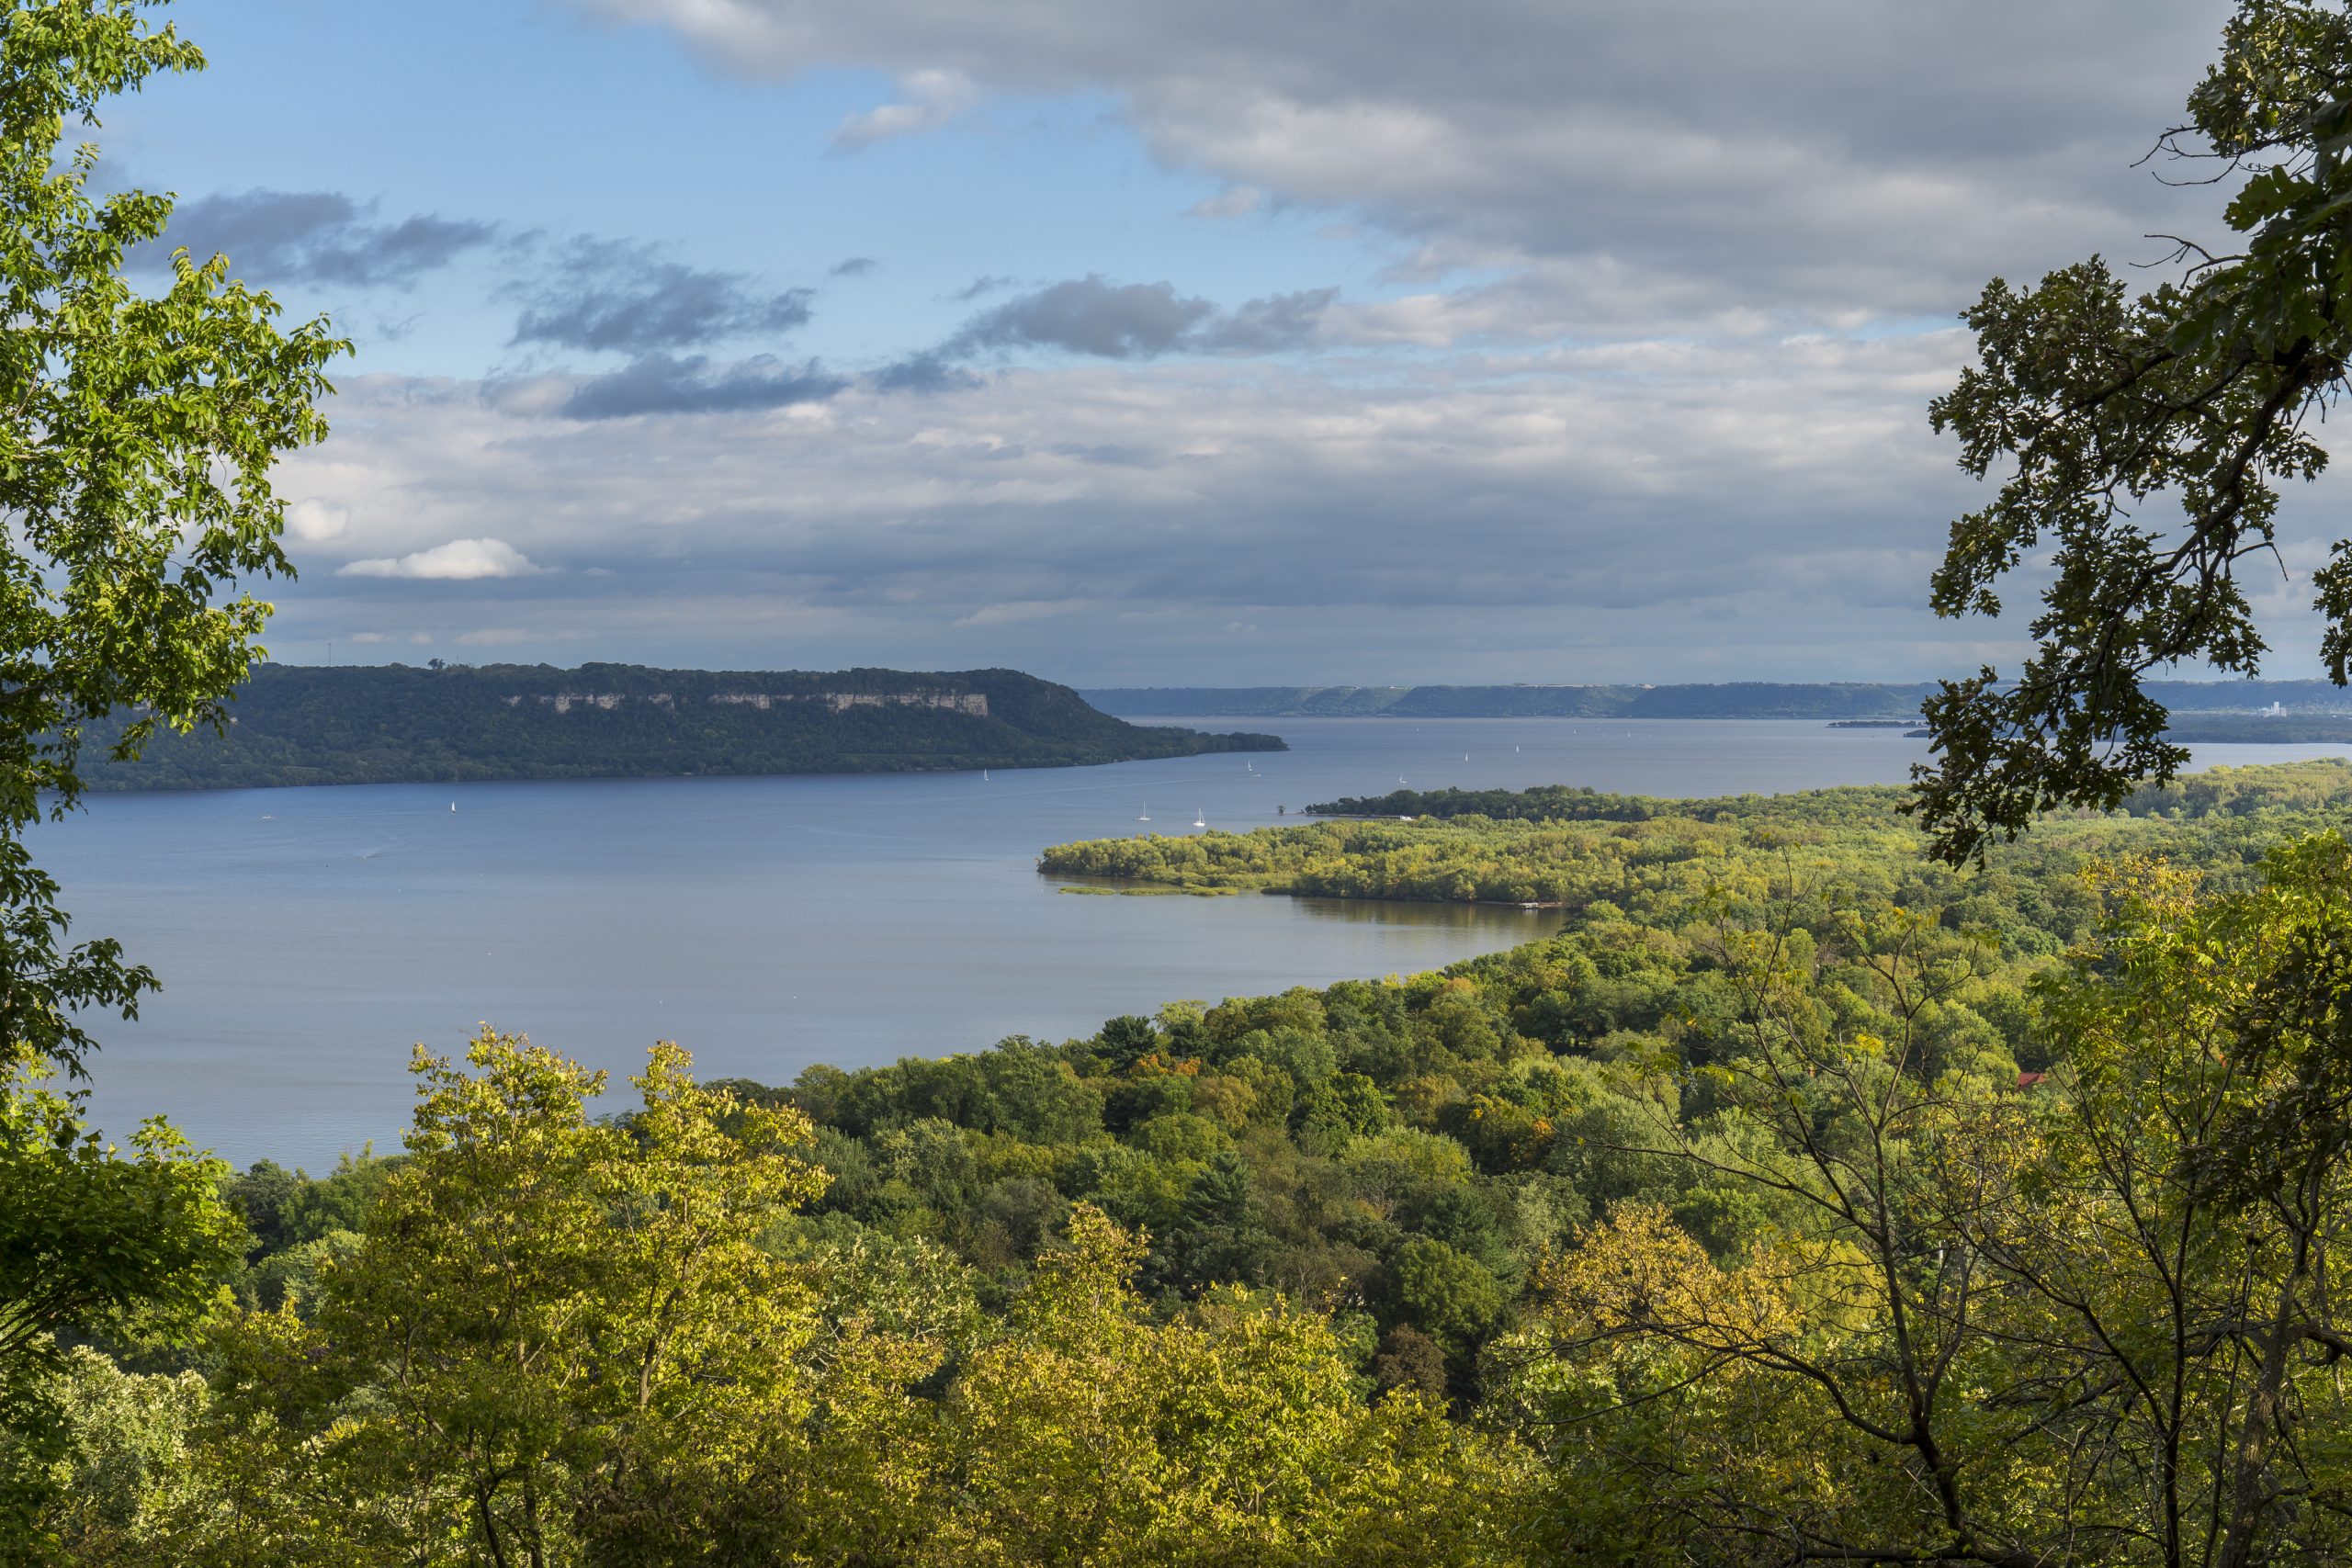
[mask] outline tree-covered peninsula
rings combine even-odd
[[[1575,790],[1400,792],[1320,805],[1315,811],[1356,813],[1338,819],[1250,831],[1102,839],[1051,847],[1039,859],[1046,874],[1193,890],[1250,890],[1312,897],[1442,902],[1540,903],[1577,910],[1605,904],[1647,920],[1659,902],[1690,899],[1729,878],[1768,875],[1792,854],[1852,886],[1916,908],[1916,895],[1898,893],[1927,840],[1904,808],[1907,793],[1894,786],[1864,786],[1679,802]],[[2250,863],[2280,839],[2339,825],[2352,807],[2352,762],[2327,761],[2214,771],[2142,789],[2114,813],[2073,812],[2046,818],[2030,842],[2006,848],[1995,869],[2045,882],[2093,858],[2159,854],[2210,864]]]
[[[1006,669],[927,674],[861,668],[834,673],[673,671],[619,664],[323,668],[262,664],[236,692],[220,728],[155,732],[135,761],[105,755],[120,721],[91,728],[82,772],[90,789],[172,789],[369,783],[912,771],[1080,765],[1231,750],[1282,750],[1278,737],[1133,725],[1094,710],[1069,688]]]
[[[1846,821],[1859,812],[1894,818],[1909,793],[1896,786],[1849,786],[1771,795],[1755,795],[1680,800],[1600,792],[1588,786],[1549,785],[1519,790],[1405,789],[1310,805],[1304,809],[1310,816],[1422,819],[1479,817],[1510,821],[1641,821],[1666,815],[1710,822],[1751,818],[1819,822],[1826,818]],[[2352,809],[2352,764],[2332,758],[2301,762],[2214,768],[2185,778],[2140,787],[2125,797],[2119,809],[2132,817],[2237,816],[2277,810],[2315,813]]]

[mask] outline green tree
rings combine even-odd
[[[162,1121],[150,1121],[133,1136],[129,1158],[82,1125],[80,1098],[46,1088],[44,1066],[21,1061],[0,1068],[0,1546],[30,1557],[51,1540],[40,1520],[60,1485],[70,1484],[65,1420],[58,1406],[61,1371],[68,1364],[55,1337],[69,1330],[163,1341],[184,1339],[211,1309],[222,1280],[240,1260],[247,1235],[240,1219],[217,1195],[226,1165],[195,1153]]]
[[[1440,1344],[1459,1350],[1476,1341],[1502,1314],[1502,1293],[1492,1273],[1443,1241],[1418,1235],[1404,1242],[1388,1266],[1393,1276],[1392,1293],[1398,1316],[1428,1332]]]
[[[95,1349],[78,1348],[62,1357],[51,1381],[61,1457],[53,1463],[50,1526],[65,1559],[82,1568],[118,1563],[127,1568],[169,1560],[175,1527],[194,1496],[189,1438],[201,1416],[207,1394],[204,1380],[193,1371],[168,1375],[127,1373]]]
[[[2115,806],[2141,777],[2170,778],[2188,753],[2163,737],[2167,710],[2142,688],[2145,672],[2180,661],[2252,675],[2266,649],[2236,572],[2245,560],[2273,554],[2279,481],[2315,476],[2328,457],[2312,432],[2327,404],[2344,393],[2352,328],[2352,233],[2342,219],[2352,184],[2352,16],[2310,0],[2242,0],[2223,33],[2222,55],[2188,99],[2188,122],[2164,135],[2158,150],[2212,161],[2214,178],[2242,177],[2225,213],[2231,240],[2217,249],[2183,240],[2171,280],[2140,292],[2095,256],[2021,289],[1995,278],[1966,316],[1980,359],[1931,410],[1935,426],[1959,437],[1962,466],[1978,478],[2002,473],[1994,500],[1956,522],[1932,588],[1933,607],[1946,616],[2000,614],[2002,580],[2045,552],[2055,566],[2030,628],[2038,646],[2013,682],[1988,667],[1929,697],[1925,709],[1941,761],[1921,779],[1920,805],[1945,857],[1978,856],[1988,836],[2013,837],[2053,804]],[[2320,651],[2338,685],[2352,678],[2352,541],[2342,542],[2313,581],[2327,626]]]
[[[2102,937],[2038,987],[2037,1019],[2055,1054],[2044,1085],[2024,1086],[1994,1065],[1931,1062],[1932,1013],[1966,979],[1906,921],[1842,933],[1879,978],[1873,988],[1810,985],[1784,940],[1753,937],[1740,968],[1751,1002],[1743,1050],[1709,1068],[1720,1110],[1658,1124],[1659,1143],[1723,1190],[1760,1200],[1744,1239],[1713,1256],[1665,1207],[1625,1202],[1545,1271],[1531,1322],[1495,1354],[1499,1404],[1551,1457],[1560,1547],[1573,1554],[1728,1561],[1776,1541],[1791,1559],[1964,1563],[2324,1564],[2352,1551],[2352,1469],[2333,1249],[2352,1205],[2352,846],[2330,833],[2278,851],[2258,887],[2199,896],[2183,874],[2140,864],[2109,879],[2116,913]],[[1875,1033],[1855,999],[1905,1025]]]
[[[1241,1291],[1217,1291],[1170,1324],[1151,1324],[1130,1282],[1144,1248],[1094,1209],[1078,1210],[1067,1243],[1013,1306],[1005,1334],[967,1359],[945,1401],[942,1477],[955,1497],[928,1561],[960,1563],[1215,1564],[1502,1562],[1512,1560],[1503,1527],[1511,1454],[1449,1425],[1409,1391],[1367,1407],[1325,1319]]]
[[[78,1077],[94,1042],[82,1020],[95,1011],[131,1016],[155,979],[107,938],[71,942],[56,882],[33,863],[22,838],[28,827],[76,806],[83,727],[122,709],[135,715],[112,743],[117,755],[134,755],[154,727],[219,722],[223,700],[250,669],[268,606],[238,589],[240,579],[288,570],[269,473],[281,454],[322,438],[325,364],[345,349],[321,321],[282,333],[271,298],[228,280],[226,260],[174,254],[168,285],[143,295],[124,276],[126,250],[164,235],[171,200],[137,191],[95,196],[96,145],[66,146],[68,123],[95,128],[100,105],[159,74],[200,69],[202,56],[169,27],[150,27],[146,0],[9,0],[0,7],[0,1443],[21,1454],[52,1446],[59,1427],[38,1394],[58,1329],[148,1325],[177,1333],[199,1309],[232,1221],[212,1196],[215,1172],[158,1122],[142,1128],[127,1160],[80,1128],[78,1103],[39,1086],[47,1064]]]
[[[2332,1247],[2352,1213],[2352,846],[2328,833],[2278,850],[2258,889],[2199,899],[2188,878],[2160,867],[2130,867],[2110,884],[2118,910],[2107,942],[2081,954],[2044,994],[2043,1016],[2064,1047],[2065,1094],[2048,1099],[2030,1134],[1983,1142],[1969,1240],[2014,1296],[2003,1328],[2031,1333],[2038,1376],[2018,1382],[2017,1402],[2058,1452],[2072,1453],[2065,1514],[2077,1532],[2149,1540],[2154,1560],[2226,1564],[2339,1561],[2352,1547],[2352,1451],[2337,1362],[2352,1347],[2341,1328]]]
[[[551,1564],[574,1562],[596,1540],[695,1540],[725,1477],[763,1461],[762,1432],[799,1414],[797,1357],[816,1329],[811,1295],[792,1269],[758,1245],[769,1226],[820,1191],[824,1176],[800,1156],[809,1127],[797,1111],[752,1107],[692,1082],[684,1052],[657,1045],[637,1084],[645,1103],[622,1124],[590,1120],[585,1110],[605,1078],[520,1039],[484,1031],[468,1049],[469,1071],[418,1051],[421,1101],[404,1162],[386,1179],[356,1252],[322,1264],[314,1329],[287,1312],[254,1314],[225,1340],[217,1460],[227,1521],[213,1530],[213,1557],[227,1562],[328,1561]]]
[[[291,570],[278,542],[284,513],[269,478],[281,455],[323,437],[324,366],[347,348],[321,320],[281,332],[275,300],[228,278],[228,261],[174,253],[171,281],[158,296],[141,295],[123,275],[126,250],[164,237],[171,200],[137,191],[95,197],[96,145],[65,146],[69,120],[95,128],[99,105],[163,73],[199,70],[203,57],[171,28],[148,26],[151,0],[9,0],[0,15],[0,1043],[54,1059],[77,1075],[93,1041],[75,1015],[94,1008],[130,1014],[154,978],[105,938],[69,946],[56,883],[30,862],[22,829],[76,805],[83,726],[121,709],[137,715],[112,743],[116,756],[133,756],[155,727],[220,723],[225,700],[260,653],[255,641],[271,607],[237,589],[241,579]]]

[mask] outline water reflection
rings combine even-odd
[[[1557,909],[1527,909],[1517,906],[1442,904],[1396,900],[1368,900],[1300,897],[1291,901],[1302,913],[1315,919],[1357,924],[1412,926],[1477,933],[1493,939],[1498,945],[1513,945],[1555,935],[1561,929],[1565,919]]]
[[[1351,925],[1378,926],[1476,933],[1498,945],[1512,945],[1557,934],[1564,920],[1559,911],[1507,904],[1463,904],[1414,900],[1352,899],[1326,897],[1295,897],[1272,889],[1182,888],[1112,876],[1058,873],[1040,875],[1040,881],[1066,897],[1108,899],[1254,900],[1281,897],[1292,910],[1309,919]]]

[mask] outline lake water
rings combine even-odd
[[[625,1075],[656,1037],[687,1044],[702,1074],[786,1082],[817,1061],[850,1066],[980,1048],[1011,1032],[1059,1040],[1178,998],[1206,999],[1430,968],[1549,933],[1558,917],[1511,910],[1302,899],[1066,897],[1033,869],[1036,851],[1057,841],[1143,831],[1238,830],[1279,821],[1277,807],[1411,786],[1521,787],[1546,783],[1681,796],[1902,781],[1927,749],[1894,730],[1832,730],[1816,722],[1312,719],[1251,722],[1284,735],[1294,750],[1067,769],[973,773],[375,786],[92,796],[86,813],[35,834],[35,854],[62,880],[77,935],[113,934],[164,983],[138,1022],[101,1027],[94,1111],[117,1134],[156,1111],[239,1163],[265,1156],[317,1168],[368,1139],[390,1148],[408,1120],[410,1043],[452,1052],[484,1020]],[[2343,754],[2345,747],[2201,747],[2199,764]]]

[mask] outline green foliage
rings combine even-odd
[[[1283,750],[1276,737],[1130,725],[1090,708],[1067,688],[1004,669],[922,675],[864,669],[831,673],[672,671],[594,663],[570,671],[543,666],[313,668],[264,664],[237,690],[229,725],[197,734],[157,736],[138,760],[99,763],[85,770],[91,787],[102,789],[203,788],[386,782],[873,772],[1078,765],[1216,751]]]
[[[127,1158],[83,1126],[81,1098],[45,1088],[46,1070],[22,1062],[0,1072],[0,1544],[34,1554],[52,1533],[38,1527],[39,1517],[70,1479],[58,1380],[73,1364],[60,1347],[59,1335],[91,1334],[157,1343],[186,1339],[207,1314],[243,1249],[243,1228],[217,1195],[226,1168],[194,1152],[160,1119],[141,1124]]]
[[[2107,912],[2097,937],[2034,982],[2035,1016],[2053,1044],[2052,1073],[2037,1085],[1950,1027],[1950,1011],[1982,978],[1911,917],[1849,922],[1839,934],[1854,987],[1898,1026],[1882,1033],[1820,983],[1826,949],[1784,930],[1725,927],[1718,941],[1747,1002],[1729,1047],[1698,1076],[1709,1090],[1618,1136],[1684,1165],[1710,1203],[1623,1202],[1542,1273],[1532,1312],[1489,1352],[1493,1401],[1549,1453],[1554,1549],[1574,1556],[1736,1560],[1758,1530],[1843,1561],[2320,1563],[2341,1559],[2352,1472],[2328,1256],[2348,1201],[2342,1035],[2352,999],[2352,846],[2331,831],[2278,849],[2255,886],[2212,894],[2181,871],[2138,862],[2099,874]],[[1705,1247],[1695,1219],[1730,1207],[1750,1214],[1739,1245]]]
[[[1850,895],[1939,909],[1954,926],[1996,924],[1999,939],[2046,953],[2085,931],[2088,906],[2064,874],[2090,859],[2125,853],[2165,853],[2207,868],[2251,867],[2276,840],[2331,824],[2352,804],[2352,764],[2325,761],[2213,771],[2129,792],[2110,813],[2075,812],[2044,819],[2036,842],[2004,849],[1975,879],[1917,863],[1928,840],[1904,814],[1905,792],[1890,787],[1837,788],[1782,795],[1674,801],[1549,787],[1520,792],[1443,792],[1331,803],[1318,812],[1408,807],[1414,820],[1345,819],[1251,831],[1091,840],[1049,848],[1039,863],[1047,874],[1124,878],[1167,886],[1252,888],[1301,896],[1549,905],[1588,914],[1607,904],[1648,928],[1679,928],[1711,897],[1751,914],[1817,880]]]
[[[675,1047],[657,1046],[639,1085],[644,1107],[616,1122],[587,1115],[602,1077],[518,1039],[484,1032],[462,1066],[419,1053],[421,1102],[403,1163],[356,1166],[322,1183],[250,1170],[232,1190],[299,1211],[289,1197],[374,1170],[378,1190],[353,1249],[320,1266],[318,1311],[246,1310],[218,1328],[205,1379],[130,1376],[87,1351],[62,1363],[50,1529],[87,1562],[258,1564],[947,1563],[1511,1562],[1513,1445],[1455,1427],[1410,1389],[1374,1404],[1331,1322],[1267,1293],[1219,1287],[1170,1308],[1135,1288],[1148,1247],[1091,1206],[1059,1203],[1032,1215],[1023,1278],[984,1312],[971,1267],[934,1242],[797,1211],[824,1187],[800,1112],[695,1084]],[[880,1134],[910,1185],[973,1210],[1041,1182],[996,1173],[1032,1165],[1027,1145],[922,1117]],[[1202,1224],[1251,1224],[1248,1170],[1215,1125],[1182,1111],[1144,1129],[1170,1163],[1200,1167],[1184,1211]]]
[[[484,1032],[468,1051],[469,1072],[419,1051],[421,1100],[405,1162],[384,1177],[357,1247],[319,1268],[320,1303],[311,1325],[284,1311],[249,1315],[222,1343],[222,1454],[269,1464],[288,1438],[310,1445],[302,1474],[238,1507],[224,1526],[232,1561],[285,1549],[414,1561],[450,1542],[491,1561],[567,1559],[606,1529],[630,1535],[673,1505],[665,1491],[678,1472],[743,1462],[707,1425],[796,1398],[795,1356],[814,1328],[805,1288],[758,1243],[777,1218],[820,1191],[824,1179],[795,1152],[808,1132],[797,1111],[750,1107],[693,1083],[676,1047],[657,1046],[637,1084],[644,1104],[623,1126],[590,1121],[585,1109],[603,1079],[520,1040]],[[589,1497],[599,1512],[593,1528],[579,1517]]]
[[[1796,819],[1816,826],[1838,815],[1879,815],[1899,803],[1903,794],[1892,788],[1863,787],[1683,801],[1600,792],[1589,787],[1553,785],[1519,790],[1396,790],[1378,797],[1351,797],[1306,807],[1309,815],[1403,818],[1484,817],[1497,820],[1563,822],[1607,821],[1637,823],[1663,816],[1713,823]]]
[[[345,1154],[331,1175],[314,1180],[300,1170],[289,1172],[268,1159],[258,1162],[223,1185],[223,1196],[241,1212],[259,1250],[266,1252],[316,1241],[336,1233],[358,1233],[383,1184],[401,1160],[377,1158],[370,1148],[356,1157]]]
[[[1215,1292],[1164,1327],[1150,1325],[1127,1282],[1141,1250],[1096,1213],[1080,1210],[1066,1244],[1045,1259],[1035,1284],[1014,1303],[1006,1337],[978,1353],[960,1374],[944,1409],[962,1490],[942,1523],[950,1561],[1005,1563],[1487,1562],[1504,1556],[1492,1520],[1510,1453],[1448,1428],[1429,1406],[1406,1396],[1366,1406],[1322,1319],[1241,1292]]]
[[[105,1356],[85,1347],[62,1356],[42,1389],[55,1440],[43,1490],[49,1503],[48,1537],[65,1561],[89,1567],[152,1562],[151,1549],[194,1498],[192,1439],[209,1400],[205,1380],[191,1371],[164,1376],[126,1373]]]
[[[1393,1278],[1390,1288],[1397,1315],[1403,1323],[1419,1326],[1442,1347],[1474,1346],[1502,1316],[1503,1295],[1494,1276],[1476,1261],[1440,1240],[1420,1235],[1403,1243],[1391,1264]]]
[[[1027,1279],[1061,1204],[1090,1203],[1150,1234],[1140,1281],[1172,1303],[1227,1280],[1275,1289],[1337,1312],[1376,1306],[1380,1329],[1406,1328],[1451,1357],[1449,1393],[1476,1394],[1478,1350],[1521,1309],[1542,1258],[1586,1224],[1627,1202],[1660,1204],[1719,1254],[1742,1248],[1779,1219],[1739,1184],[1706,1176],[1656,1143],[1659,1124],[1721,1111],[1721,1090],[1698,1070],[1736,1057],[1748,998],[1724,931],[1778,924],[1809,958],[1808,1007],[1845,1026],[1894,1035],[1905,1017],[1869,967],[1858,910],[1905,908],[1919,952],[1965,969],[1966,982],[1910,1021],[1928,1060],[1999,1077],[2049,1060],[2027,987],[2098,929],[2099,901],[2077,874],[2099,855],[2160,846],[2226,886],[2250,880],[2264,843],[2352,797],[2352,769],[2335,763],[2204,773],[2136,796],[2123,816],[2070,818],[1982,874],[1926,863],[1895,790],[1852,790],[1689,807],[1637,800],[1628,820],[1577,823],[1471,817],[1429,824],[1329,823],[1261,834],[1080,846],[1141,858],[1175,874],[1254,877],[1296,865],[1305,886],[1449,892],[1464,875],[1544,876],[1566,910],[1557,937],[1411,981],[1362,982],[1113,1020],[1093,1039],[861,1070],[813,1069],[786,1095],[820,1124],[818,1157],[837,1178],[820,1207],[869,1231],[933,1239],[983,1274],[983,1298],[1004,1301]],[[1659,1065],[1693,1076],[1679,1089]]]
[[[2069,817],[1977,873],[1928,863],[1883,795],[1825,793],[1758,819],[1440,823],[1437,832],[1588,835],[1610,877],[1550,938],[1431,975],[1168,1007],[1083,1038],[847,1072],[812,1067],[792,1089],[695,1085],[673,1047],[656,1050],[638,1112],[592,1119],[596,1077],[519,1041],[486,1034],[464,1067],[420,1055],[426,1090],[406,1155],[311,1178],[269,1167],[202,1174],[253,1225],[233,1316],[208,1341],[204,1395],[80,1359],[51,1374],[62,1439],[35,1457],[41,1528],[96,1560],[232,1563],[870,1562],[1751,1561],[1756,1530],[1849,1561],[2158,1562],[2195,1520],[2250,1562],[2333,1561],[2352,1488],[2328,1254],[2351,1183],[2340,1040],[2352,977],[2352,849],[2327,834],[2247,863],[2281,829],[2340,808],[2352,768],[2311,764],[2205,774],[2142,792],[2118,815]]]
[[[1976,335],[1977,361],[1931,409],[1936,428],[1959,438],[1962,466],[1978,479],[2001,475],[1992,502],[1955,522],[1931,598],[1942,615],[1999,615],[2002,581],[2027,558],[2055,562],[2031,627],[2038,647],[2012,681],[1991,669],[1944,685],[1924,706],[1941,761],[1922,777],[1921,807],[1940,855],[1965,860],[2054,805],[2113,806],[2143,777],[2170,778],[2187,753],[2164,735],[2167,710],[2142,681],[2146,671],[2186,661],[2250,675],[2266,649],[2235,570],[2243,559],[2272,554],[2279,481],[2317,476],[2328,458],[2315,434],[2321,412],[2343,391],[2352,326],[2344,282],[2352,266],[2342,211],[2352,192],[2346,133],[2352,121],[2352,28],[2339,10],[2298,0],[2242,0],[2223,32],[2222,57],[2188,98],[2189,123],[2162,139],[2165,150],[2215,162],[2215,177],[2242,176],[2225,216],[2234,249],[2182,243],[2175,278],[2144,290],[2094,256],[2020,289],[1996,277],[1964,318]],[[2313,579],[2326,626],[2320,651],[2338,686],[2352,668],[2352,544],[2341,544]]]
[[[281,333],[274,300],[229,279],[226,260],[175,254],[171,283],[153,299],[134,292],[122,274],[126,249],[164,236],[171,201],[132,190],[99,197],[89,187],[97,149],[64,145],[69,121],[94,128],[100,104],[160,74],[200,69],[202,56],[170,28],[149,28],[135,0],[15,0],[0,12],[0,291],[8,325],[0,362],[0,503],[12,523],[0,545],[0,682],[10,696],[0,723],[0,953],[12,981],[0,994],[0,1041],[77,1070],[93,1042],[74,1015],[89,1009],[130,1013],[153,980],[105,939],[69,946],[56,885],[25,855],[19,835],[34,820],[71,809],[82,791],[84,728],[119,712],[132,716],[103,737],[114,757],[131,758],[152,735],[219,721],[221,700],[246,673],[268,606],[245,594],[222,602],[242,578],[288,570],[269,474],[280,454],[322,437],[323,366],[345,348],[320,321]]]
[[[242,580],[288,570],[269,473],[281,454],[321,439],[324,366],[345,348],[320,321],[281,333],[275,301],[229,279],[227,261],[174,253],[170,283],[152,298],[132,289],[122,270],[127,249],[164,237],[172,202],[131,189],[102,197],[92,188],[97,148],[67,145],[68,128],[96,128],[100,105],[162,74],[199,70],[202,56],[136,0],[10,0],[0,16],[0,1553],[27,1558],[54,1547],[30,1518],[60,1477],[56,1334],[182,1334],[209,1301],[234,1223],[213,1196],[213,1171],[159,1122],[143,1125],[127,1159],[82,1131],[78,1101],[41,1087],[48,1064],[78,1077],[95,1043],[85,1021],[105,1012],[130,1018],[156,981],[107,938],[72,942],[57,882],[33,863],[22,840],[27,828],[73,809],[83,792],[85,729],[124,715],[96,740],[125,760],[154,735],[218,721],[221,699],[247,672],[268,607],[240,590]]]

